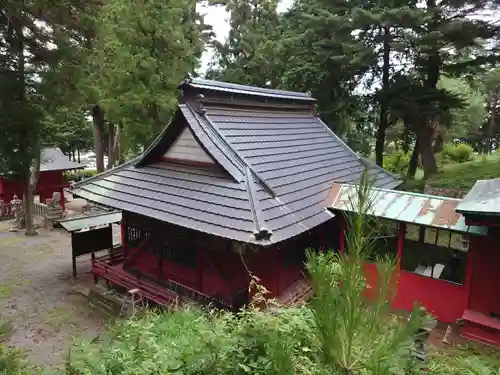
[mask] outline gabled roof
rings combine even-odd
[[[41,172],[48,171],[61,171],[75,169],[79,169],[84,168],[84,165],[69,160],[69,158],[58,148],[43,148],[41,151],[41,161],[40,170]]]
[[[500,178],[495,178],[497,179],[478,180],[457,207],[457,211],[465,214],[469,214],[485,216],[500,216]]]
[[[368,201],[369,201],[368,214],[381,218],[445,230],[469,234],[487,235],[488,230],[484,227],[467,225],[463,216],[455,210],[460,200],[452,198],[385,189],[372,188],[369,192]],[[330,209],[351,212],[358,212],[357,186],[350,184],[334,184],[328,202]]]
[[[357,182],[364,170],[368,168],[376,186],[393,188],[400,183],[395,177],[360,158],[353,152],[313,114],[313,100],[309,95],[204,81],[202,86],[199,80],[182,84],[185,95],[171,123],[144,154],[136,161],[79,183],[70,191],[75,195],[114,208],[134,212],[160,220],[192,229],[239,241],[264,245],[280,242],[313,228],[334,217],[324,203],[334,182]],[[213,166],[170,162],[163,157],[187,126],[200,146],[217,163]]]

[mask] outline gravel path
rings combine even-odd
[[[61,229],[52,230],[38,229],[39,235],[32,237],[25,236],[23,232],[14,233],[8,232],[12,224],[8,221],[0,221],[0,318],[11,318],[13,328],[3,343],[23,349],[32,364],[47,367],[60,366],[68,353],[74,338],[94,339],[104,328],[107,316],[93,307],[86,298],[73,290],[77,284],[91,284],[90,261],[88,257],[77,258],[78,277],[74,280],[72,274],[70,235]]]

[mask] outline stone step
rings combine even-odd
[[[115,315],[119,313],[121,307],[122,301],[122,297],[113,292],[112,294],[108,289],[103,287],[99,285],[94,285],[89,287],[81,286],[74,287],[74,291],[84,296],[88,299],[90,303],[99,308],[110,314]]]
[[[124,296],[112,290],[103,287],[99,285],[95,285],[90,288],[89,298],[94,301],[100,302],[101,304],[109,306],[111,310],[118,312],[120,311],[124,298]]]

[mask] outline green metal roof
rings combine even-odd
[[[487,216],[500,216],[500,178],[484,180],[478,180],[469,192],[457,206],[457,212],[467,214],[467,213],[476,215]]]
[[[371,188],[369,200],[371,205],[369,213],[374,216],[396,221],[437,228],[457,232],[483,235],[487,235],[487,228],[478,226],[469,226],[465,224],[465,218],[455,210],[460,200],[451,198],[421,194],[392,190]],[[331,209],[352,212],[356,212],[358,205],[356,200],[357,194],[357,186],[349,184],[335,184],[330,193],[328,205]]]
[[[91,229],[97,227],[111,224],[120,222],[122,218],[122,212],[113,211],[95,215],[84,215],[76,217],[60,220],[59,223],[65,230],[69,232],[73,232],[84,229]]]

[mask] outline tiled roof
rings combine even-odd
[[[40,171],[52,171],[67,170],[84,168],[84,165],[69,160],[69,158],[58,148],[43,148],[41,152],[41,160]]]
[[[464,214],[468,214],[490,216],[496,216],[500,215],[500,178],[496,178],[496,179],[482,180],[477,181],[469,192],[462,200],[457,207],[457,212],[460,212]]]
[[[472,226],[466,225],[464,216],[457,212],[457,207],[461,200],[452,198],[394,190],[371,188],[367,198],[369,202],[368,214],[378,217],[391,220],[447,230],[455,232],[476,234],[483,235],[487,234],[487,227]],[[348,184],[334,184],[327,204],[334,210],[353,212],[359,211],[356,185]]]
[[[265,245],[282,241],[306,231],[332,218],[332,214],[326,207],[325,200],[335,182],[357,182],[367,166],[377,186],[392,188],[399,183],[393,176],[361,159],[313,115],[312,108],[308,111],[301,106],[284,109],[264,107],[215,104],[211,102],[200,108],[200,103],[188,101],[180,106],[174,120],[163,132],[138,162],[129,164],[77,184],[71,193],[83,198],[118,209],[134,212],[160,220],[196,230],[240,241]],[[217,163],[217,167],[184,165],[161,161],[161,157],[172,144],[185,126],[188,126],[201,146]],[[254,88],[245,88],[250,92]]]

